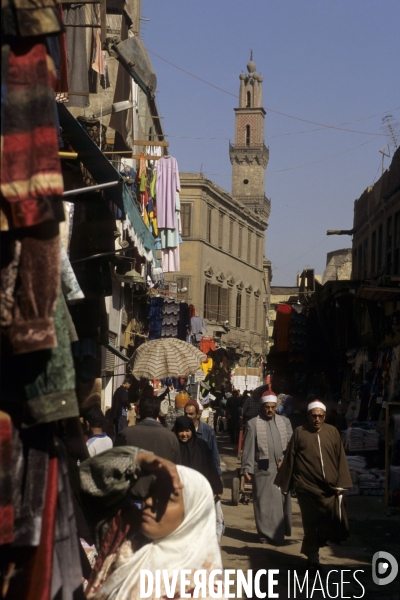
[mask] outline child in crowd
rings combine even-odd
[[[88,451],[91,457],[101,453],[112,448],[113,444],[111,438],[107,436],[106,432],[104,432],[105,418],[103,413],[99,406],[93,406],[85,415],[86,424],[89,434],[89,438],[87,442]]]

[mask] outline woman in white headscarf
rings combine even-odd
[[[149,493],[143,501],[140,510],[122,509],[113,519],[104,538],[99,554],[99,566],[95,567],[86,592],[87,598],[95,600],[137,600],[141,599],[140,588],[140,571],[145,570],[152,572],[155,582],[155,570],[161,570],[160,597],[167,597],[167,591],[162,570],[168,571],[167,585],[170,586],[173,579],[173,571],[178,571],[175,599],[181,598],[181,583],[180,570],[191,569],[191,574],[184,577],[190,581],[182,592],[192,593],[195,587],[194,574],[195,570],[206,570],[207,598],[209,598],[208,577],[213,569],[222,569],[222,562],[215,527],[215,516],[213,494],[209,483],[200,473],[184,466],[176,466],[183,489],[173,490],[160,510],[160,500],[166,484],[157,479],[152,485]],[[88,473],[92,459],[82,463]],[[104,461],[106,455],[122,449],[116,448],[101,455]],[[156,597],[156,586],[154,585],[152,594],[148,596],[151,600]],[[86,487],[84,476],[82,483],[84,492]],[[124,447],[124,451],[129,451],[128,447]]]

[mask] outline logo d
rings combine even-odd
[[[372,560],[372,578],[375,584],[380,586],[389,584],[396,578],[398,571],[398,564],[395,558],[389,553],[383,551],[379,551],[374,554]],[[381,576],[387,574],[387,575],[383,577]]]

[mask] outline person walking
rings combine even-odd
[[[85,415],[85,419],[89,435],[89,439],[86,443],[90,457],[94,456],[112,448],[113,444],[111,438],[107,436],[106,432],[104,432],[105,421],[105,417],[100,407],[98,406],[93,406]]]
[[[340,434],[336,428],[325,423],[326,407],[322,402],[315,400],[308,404],[308,423],[296,429],[290,442],[284,459],[275,479],[275,484],[284,492],[288,492],[294,484],[301,511],[304,533],[301,551],[307,558],[308,568],[318,570],[320,566],[319,559],[319,548],[325,546],[328,541],[340,542],[348,538],[349,532],[348,523],[342,491],[353,486]]]
[[[212,454],[215,466],[219,475],[222,474],[216,436],[214,429],[204,422],[201,418],[202,411],[196,401],[189,401],[184,408],[184,414],[194,422],[194,425],[198,438],[205,441]]]
[[[130,408],[129,394],[129,390],[131,386],[131,380],[126,377],[121,386],[117,388],[113,396],[111,411],[112,411],[111,415],[114,424],[115,436],[117,436],[121,430],[127,426],[127,412]]]
[[[266,391],[261,398],[261,407],[260,414],[249,421],[246,428],[242,460],[242,472],[246,481],[253,483],[254,514],[260,543],[271,543],[275,545],[282,545],[286,536],[291,536],[292,507],[290,494],[283,494],[274,484],[275,477],[281,465],[288,444],[292,435],[292,430],[289,420],[285,417],[276,415],[277,398],[272,391]]]
[[[120,432],[115,441],[115,447],[122,446],[132,446],[141,448],[144,450],[154,452],[155,454],[176,464],[180,464],[181,461],[179,444],[175,435],[160,423],[159,412],[160,414],[160,398],[155,396],[149,396],[141,399],[138,406],[139,418],[139,422],[134,426],[127,427]]]
[[[230,436],[230,440],[232,444],[237,444],[239,439],[240,428],[241,408],[241,403],[238,391],[234,390],[231,397],[227,400],[226,410],[227,414],[228,430]]]

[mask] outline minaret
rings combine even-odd
[[[250,208],[264,219],[266,224],[270,211],[270,202],[265,196],[264,177],[269,158],[269,150],[264,143],[264,121],[266,112],[262,106],[262,76],[256,72],[256,66],[251,52],[250,61],[247,65],[248,74],[240,73],[239,108],[235,108],[235,143],[230,145],[229,153],[232,166],[232,197]]]

